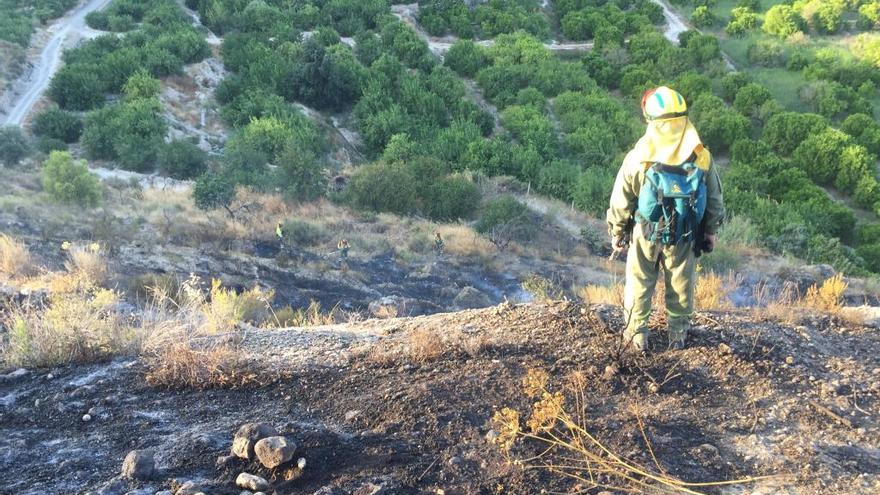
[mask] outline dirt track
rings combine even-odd
[[[485,441],[493,412],[504,405],[526,411],[531,401],[523,396],[519,384],[527,368],[547,369],[557,384],[576,369],[586,375],[592,393],[585,407],[588,426],[616,452],[645,464],[651,464],[630,410],[639,407],[661,468],[686,481],[710,481],[752,475],[786,475],[768,483],[723,489],[707,489],[705,493],[866,494],[880,489],[879,336],[876,330],[849,328],[825,316],[796,327],[752,321],[746,315],[716,314],[698,317],[692,347],[680,352],[662,351],[663,333],[652,335],[655,352],[647,357],[615,356],[617,316],[612,309],[585,310],[567,303],[509,306],[399,320],[368,321],[347,329],[348,333],[294,329],[245,335],[240,351],[264,383],[235,389],[167,391],[144,384],[142,365],[135,361],[37,371],[0,381],[0,474],[3,493],[30,494],[79,493],[104,487],[107,494],[122,493],[137,486],[114,479],[126,453],[135,448],[155,447],[161,476],[140,486],[145,494],[191,479],[202,479],[208,494],[237,494],[230,480],[245,469],[268,477],[276,494],[311,494],[328,484],[346,494],[369,482],[384,485],[389,493],[537,493],[540,488],[569,493],[574,483],[533,471],[521,472]],[[285,482],[283,470],[269,471],[239,460],[217,470],[213,461],[228,451],[233,430],[245,421],[268,421],[296,439],[308,465],[301,478]],[[425,338],[442,343],[439,354],[416,360]],[[514,450],[521,455],[533,454],[536,446],[525,444]],[[94,420],[84,423],[80,417],[91,410]]]
[[[91,12],[104,8],[111,0],[88,0],[65,16],[55,21],[46,31],[49,35],[38,56],[32,62],[32,69],[28,71],[17,81],[10,85],[10,92],[11,100],[4,118],[4,125],[21,125],[29,114],[31,109],[48,87],[52,77],[59,67],[63,50],[76,40],[94,33],[85,23],[85,16]]]

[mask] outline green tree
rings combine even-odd
[[[50,107],[35,116],[31,128],[33,133],[38,136],[43,136],[59,140],[68,143],[76,142],[82,134],[83,128],[82,120],[75,114],[62,110],[56,107]]]
[[[444,63],[458,74],[465,77],[472,77],[482,68],[487,64],[487,58],[482,47],[470,40],[457,40],[450,48],[445,57]]]
[[[716,153],[726,151],[735,141],[748,137],[751,124],[748,118],[728,108],[720,98],[709,94],[703,94],[690,106],[690,115],[705,144]]]
[[[480,194],[476,184],[463,175],[451,175],[432,182],[420,199],[422,205],[421,209],[425,215],[434,220],[445,221],[470,218],[478,207],[480,200]]]
[[[764,32],[782,39],[785,39],[793,34],[802,30],[803,21],[791,5],[785,4],[778,4],[770,8],[764,16],[763,27]]]
[[[589,168],[579,175],[579,177],[572,193],[572,199],[577,208],[593,215],[598,216],[603,215],[608,206],[611,191],[613,188],[614,177],[613,173],[606,169],[600,168]]]
[[[714,25],[718,20],[709,8],[705,6],[698,6],[691,15],[691,23],[698,28],[708,28]]]
[[[750,83],[743,86],[737,93],[733,105],[735,109],[744,115],[752,117],[756,117],[761,106],[767,102],[772,100],[773,96],[767,88],[757,83]]]
[[[195,205],[200,209],[205,210],[211,210],[222,207],[229,210],[229,206],[235,198],[236,191],[234,183],[228,178],[223,175],[209,172],[201,176],[195,183],[192,190],[192,194]]]
[[[6,126],[0,128],[0,161],[8,167],[15,165],[28,156],[30,152],[30,145],[27,139],[18,126]]]
[[[130,76],[123,87],[123,92],[125,99],[130,100],[145,98],[152,98],[158,96],[161,91],[161,84],[159,80],[155,78],[145,70],[141,69]]]
[[[782,112],[770,118],[764,128],[762,139],[770,144],[777,152],[784,156],[790,156],[802,142],[812,135],[820,133],[829,127],[826,119],[820,115],[808,113],[788,112]]]
[[[819,133],[810,135],[798,146],[793,155],[793,162],[814,181],[821,185],[829,185],[833,183],[840,170],[841,158],[846,147],[850,144],[851,138],[841,131],[834,129],[827,129]]]
[[[76,204],[83,207],[95,207],[102,198],[102,188],[98,179],[90,173],[84,160],[75,161],[67,151],[52,151],[43,165],[41,173],[43,188],[55,201],[68,204]]]
[[[325,194],[327,181],[325,174],[325,166],[311,150],[294,145],[286,146],[278,161],[278,170],[279,182],[287,197],[295,201],[306,202],[314,200]]]
[[[402,215],[410,214],[415,212],[418,204],[416,179],[410,170],[402,163],[393,163],[378,162],[358,168],[353,175],[346,192],[348,198],[356,207],[376,211],[386,211]]]
[[[49,89],[49,93],[54,101],[63,109],[84,111],[94,108],[104,101],[104,87],[98,76],[99,71],[94,67],[81,64],[64,65],[53,77]]]
[[[741,37],[757,28],[760,18],[753,8],[746,7],[735,7],[731,12],[731,17],[729,22],[725,28],[725,32],[730,36],[735,37]]]
[[[206,153],[190,141],[186,140],[175,140],[163,145],[159,149],[157,160],[159,167],[163,174],[176,179],[190,179],[198,177],[205,173],[207,166],[207,157]]]
[[[509,232],[511,239],[522,240],[528,240],[536,234],[536,228],[530,220],[531,215],[527,206],[523,204],[511,195],[503,195],[486,202],[482,214],[475,227],[478,232],[484,234],[490,234],[497,229],[502,229]]]
[[[837,189],[847,194],[853,194],[863,176],[873,176],[872,168],[876,160],[868,154],[867,150],[862,146],[858,145],[851,145],[844,148],[839,159],[839,169],[834,184]]]

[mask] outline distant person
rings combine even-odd
[[[442,254],[444,250],[445,244],[439,231],[435,232],[434,249],[438,254]]]
[[[282,225],[283,224],[279,222],[276,226],[275,233],[279,243],[283,243],[284,239],[284,230]]]
[[[688,117],[687,103],[679,93],[665,86],[644,92],[640,106],[647,123],[646,132],[624,159],[613,186],[607,218],[613,251],[627,254],[624,299],[624,314],[625,318],[624,343],[645,352],[649,333],[647,325],[651,311],[651,302],[661,266],[664,272],[665,295],[668,324],[669,349],[682,349],[685,345],[694,308],[694,291],[696,280],[696,257],[703,251],[709,252],[714,248],[717,232],[725,215],[720,178],[711,156]]]
[[[349,255],[350,245],[346,239],[341,239],[337,245],[337,249],[342,259],[347,259]]]

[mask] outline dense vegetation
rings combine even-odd
[[[60,16],[77,4],[77,0],[0,0],[0,40],[5,40],[24,47],[28,46],[36,23],[46,23],[50,20]]]
[[[189,141],[166,142],[167,128],[158,97],[161,78],[207,55],[207,46],[172,0],[118,1],[89,22],[126,34],[99,38],[65,54],[66,66],[57,76],[51,93],[60,108],[50,108],[35,119],[34,132],[44,141],[38,146],[56,149],[80,138],[88,157],[111,160],[133,170],[155,170],[177,178],[198,177],[193,195],[202,209],[229,206],[237,185],[284,192],[290,200],[307,201],[327,193],[330,145],[319,127],[298,105],[350,117],[363,140],[363,152],[370,163],[356,168],[345,194],[332,197],[361,209],[420,215],[439,220],[471,218],[481,210],[480,228],[486,233],[524,214],[511,197],[482,202],[479,184],[482,176],[513,176],[525,186],[598,216],[604,212],[613,179],[624,155],[641,133],[637,99],[646,88],[666,83],[682,92],[704,141],[720,160],[730,209],[754,230],[767,248],[834,265],[851,273],[880,272],[880,190],[876,170],[880,128],[872,113],[880,74],[875,65],[879,45],[862,33],[853,56],[831,42],[820,46],[804,36],[870,29],[875,2],[797,2],[772,6],[742,0],[728,13],[712,0],[684,6],[709,33],[685,32],[672,44],[654,27],[664,19],[660,7],[647,0],[561,0],[544,9],[531,0],[494,0],[471,9],[458,0],[423,1],[417,18],[430,34],[460,36],[443,59],[432,54],[419,34],[392,15],[387,1],[323,0],[187,0],[206,26],[224,38],[220,53],[230,74],[215,91],[222,118],[232,131],[221,158],[214,162]],[[555,56],[543,43],[552,38],[594,39],[596,48],[577,58]],[[795,76],[795,90],[772,79]],[[745,71],[731,72],[721,50]],[[492,37],[495,43],[488,47],[472,39]],[[107,105],[108,94],[121,96]]]

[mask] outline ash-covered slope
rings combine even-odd
[[[654,351],[646,357],[617,352],[620,316],[615,308],[549,303],[498,307],[428,316],[299,329],[249,331],[210,342],[232,342],[239,369],[225,369],[218,389],[168,389],[146,384],[147,362],[133,359],[104,364],[12,373],[0,381],[0,485],[4,494],[71,493],[176,493],[239,494],[233,480],[243,471],[264,477],[271,485],[267,493],[537,493],[542,488],[567,492],[577,484],[540,470],[525,471],[509,463],[496,445],[486,440],[496,436],[490,417],[502,406],[528,412],[532,400],[522,394],[522,379],[530,368],[549,371],[551,385],[563,385],[573,372],[581,372],[586,384],[584,424],[613,451],[643,465],[654,466],[632,411],[638,410],[659,465],[667,474],[693,483],[761,475],[783,476],[741,487],[692,489],[707,493],[756,493],[851,494],[874,493],[880,486],[880,430],[877,419],[880,415],[880,337],[876,330],[849,326],[832,317],[807,318],[799,327],[757,320],[749,313],[699,314],[689,349],[665,352],[663,332],[653,334]],[[235,430],[245,422],[267,422],[298,445],[293,462],[271,470],[244,459],[226,458],[216,467],[217,457],[228,455]],[[118,477],[124,456],[132,449],[154,448],[157,472],[149,481],[131,481]],[[526,442],[513,450],[518,457],[539,450]],[[291,467],[300,457],[307,460],[304,470]]]

